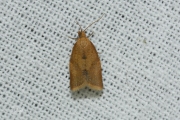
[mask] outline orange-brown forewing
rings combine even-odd
[[[90,87],[91,89],[98,90],[102,90],[103,88],[102,76],[100,59],[99,58],[98,54],[94,46],[90,40],[85,36],[81,36],[81,34],[78,35],[80,35],[78,39],[73,48],[70,61],[70,87],[72,91],[75,91],[80,89],[86,86]],[[82,31],[82,34],[85,35],[84,31]]]

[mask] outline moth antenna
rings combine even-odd
[[[105,15],[103,14],[100,18],[96,20],[86,27],[84,30],[85,31],[92,25],[96,22],[97,22]]]
[[[76,21],[75,21],[77,25],[79,25],[81,32],[82,30],[82,28],[80,24]]]

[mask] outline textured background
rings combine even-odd
[[[180,21],[180,0],[174,0],[102,0],[61,0],[1,0],[0,3],[0,119],[4,120],[96,120],[180,120]],[[89,28],[88,32],[94,31],[96,33],[90,39],[94,44],[99,54],[101,60],[104,85],[104,92],[99,92],[93,91],[87,88],[75,93],[71,93],[69,86],[69,60],[73,45],[76,42],[66,36],[77,37],[78,25],[74,23],[76,19],[84,28],[89,24],[101,16],[104,12],[106,14],[100,21]]]

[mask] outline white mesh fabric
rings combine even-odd
[[[85,120],[180,120],[180,23],[180,0],[153,0],[149,1],[133,0],[90,0],[73,0],[69,1],[63,0],[1,0],[0,3],[0,120]],[[75,93],[70,93],[69,82],[69,60],[73,45],[76,42],[66,36],[77,37],[77,32],[79,27],[74,21],[78,21],[84,28],[92,22],[100,17],[105,12],[105,16],[98,22],[87,29],[88,33],[95,32],[94,36],[90,38],[99,53],[102,65],[104,88],[103,92],[99,92],[93,91],[87,88]]]

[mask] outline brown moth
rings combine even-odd
[[[73,48],[70,60],[69,68],[70,70],[70,88],[72,91],[76,91],[87,86],[88,87],[94,90],[102,90],[103,88],[102,74],[101,69],[101,65],[99,57],[94,45],[93,44],[89,39],[89,38],[93,33],[87,37],[85,33],[85,32],[89,26],[90,27],[93,24],[101,19],[103,17],[100,17],[100,18],[89,25],[86,29],[82,30],[81,26],[77,23],[80,27],[80,31],[78,31],[78,38],[71,38],[77,40]]]

